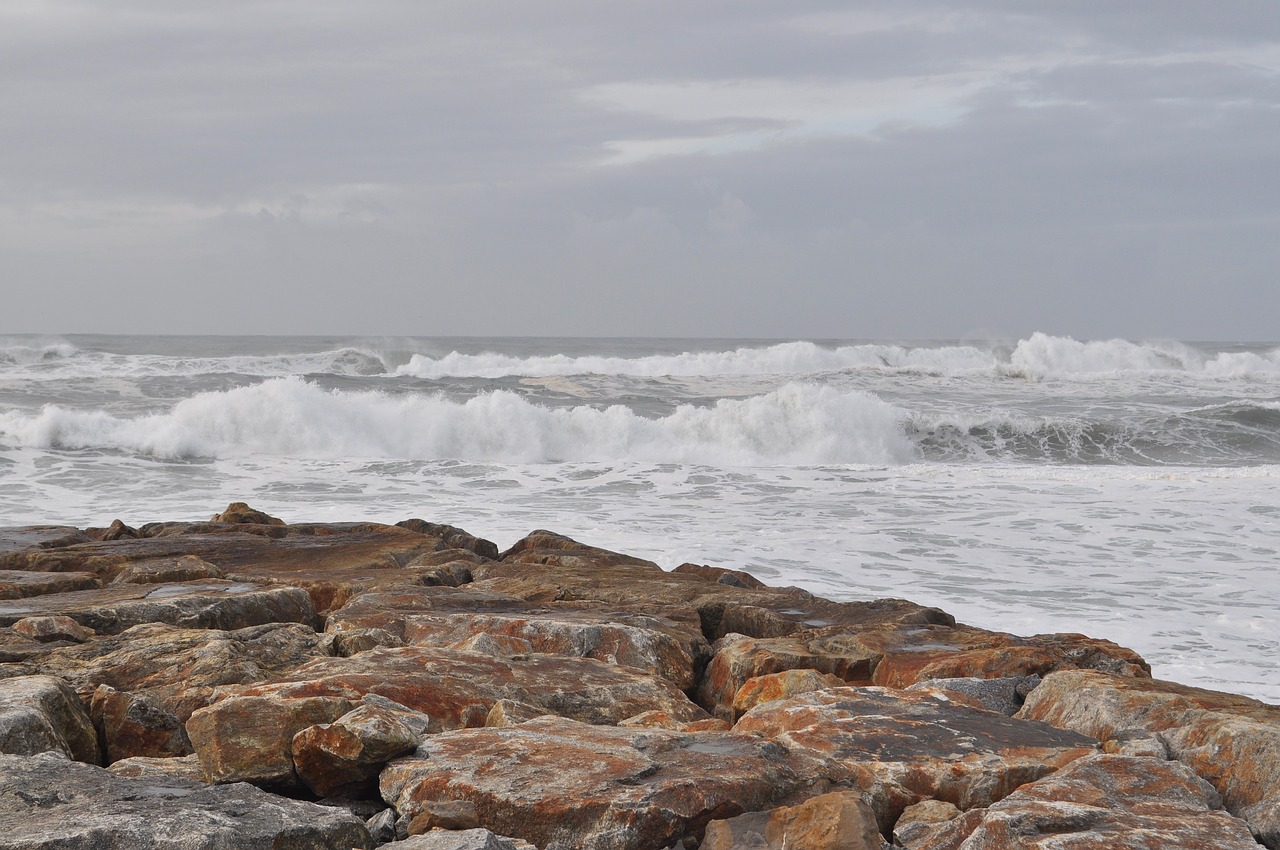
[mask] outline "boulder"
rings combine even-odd
[[[988,808],[975,809],[939,824],[918,824],[897,834],[902,846],[922,850],[1016,850],[1039,848],[1046,850],[1149,850],[1157,847],[1163,850],[1249,850],[1258,846],[1245,823],[1220,810],[1221,801],[1214,788],[1182,764],[1126,756],[1096,755],[1077,760],[1051,775],[1024,786]]]
[[[204,775],[197,756],[193,753],[179,757],[167,757],[163,758],[139,756],[122,759],[111,763],[106,769],[115,776],[162,780],[172,778],[195,782],[204,783]]]
[[[486,716],[484,726],[489,727],[505,727],[517,725],[537,717],[547,716],[553,713],[543,708],[514,700],[506,699],[500,699],[495,702]]]
[[[308,696],[340,696],[355,702],[372,692],[429,716],[431,732],[483,725],[494,704],[501,699],[512,699],[588,723],[612,724],[645,710],[664,710],[683,722],[704,719],[707,715],[670,682],[633,669],[584,658],[539,654],[506,658],[446,648],[408,646],[399,648],[376,648],[348,658],[319,658],[264,684],[223,689],[227,693],[285,698]]]
[[[747,679],[732,697],[732,718],[734,722],[748,711],[760,704],[828,688],[845,686],[845,680],[838,676],[806,668],[784,670],[780,672],[762,675]]]
[[[497,835],[485,829],[478,828],[455,831],[451,830],[438,830],[382,845],[385,850],[537,850],[533,845],[521,840]]]
[[[1019,710],[1025,701],[1026,696],[1042,679],[1035,675],[992,678],[956,678],[932,679],[911,685],[906,689],[911,690],[927,689],[953,696],[960,695],[970,698],[987,709],[1011,716]]]
[[[414,518],[395,523],[397,526],[438,540],[436,551],[457,550],[464,550],[472,553],[482,560],[495,560],[500,556],[497,547],[493,542],[474,536],[455,526],[428,522]]]
[[[202,580],[180,584],[140,585],[128,584],[0,602],[0,625],[11,625],[24,618],[43,615],[64,615],[101,634],[115,634],[133,626],[146,623],[161,623],[196,628],[235,629],[268,623],[292,622],[318,626],[315,609],[305,591],[291,587],[270,587],[249,583],[214,580]]]
[[[347,812],[272,795],[245,784],[211,787],[170,777],[156,780],[119,777],[101,768],[67,761],[49,753],[34,757],[0,756],[0,850],[54,850],[74,847],[107,850],[244,850],[249,847],[285,850],[365,850],[374,846],[362,821]]]
[[[95,690],[90,705],[90,715],[98,734],[103,756],[103,764],[108,765],[120,759],[135,757],[169,758],[188,755],[193,752],[183,725],[183,721],[148,698],[118,691],[110,686],[102,685]]]
[[[1229,812],[1245,819],[1265,846],[1280,849],[1280,706],[1265,704],[1250,698],[1150,679],[1134,679],[1092,671],[1065,671],[1049,675],[1029,696],[1018,716],[1042,721],[1105,740],[1135,729],[1158,737],[1172,757],[1184,763],[1218,789]]]
[[[809,799],[795,806],[775,808],[769,811],[749,813],[725,820],[711,821],[699,850],[739,850],[749,847],[765,850],[882,850],[882,843],[874,813],[856,792],[833,792]]]
[[[357,594],[327,616],[326,633],[341,634],[375,629],[390,635],[397,640],[404,642],[406,621],[410,615],[435,612],[478,613],[525,611],[531,607],[527,602],[512,595],[480,591],[470,584],[466,588],[426,586],[382,588]]]
[[[906,806],[927,799],[941,799],[964,809],[992,804],[1026,782],[1033,781],[1074,760],[1096,752],[1097,742],[1082,735],[950,702],[931,694],[874,687],[845,687],[818,691],[760,705],[740,718],[733,731],[760,734],[814,760],[813,774],[837,785],[861,789],[873,808],[885,835]]]
[[[16,621],[11,628],[18,634],[42,643],[55,642],[83,643],[94,636],[95,632],[81,625],[69,617],[58,615],[29,617]]]
[[[327,656],[320,636],[307,625],[282,623],[261,625],[228,631],[213,629],[189,629],[160,624],[142,625],[79,645],[56,648],[37,660],[41,671],[67,680],[85,702],[89,702],[97,687],[104,685],[146,700],[185,723],[192,711],[211,702],[215,686],[254,683],[291,670],[316,657]]]
[[[709,581],[741,588],[757,589],[767,587],[764,583],[750,574],[742,571],[707,565],[700,565],[692,563],[685,563],[673,569],[673,573],[685,573],[697,575]]]
[[[210,522],[219,523],[237,523],[257,525],[284,526],[286,523],[282,520],[252,508],[244,502],[233,502],[225,510],[211,517]]]
[[[37,675],[0,679],[0,754],[31,755],[52,751],[74,760],[97,764],[99,760],[98,740],[93,724],[73,690],[63,681],[54,677]]]
[[[112,581],[113,584],[149,584],[183,582],[204,579],[226,579],[225,573],[214,565],[195,555],[182,555],[180,556],[155,558],[132,561],[119,572]]]
[[[588,725],[562,718],[544,717],[512,727],[461,730],[429,736],[414,755],[391,762],[381,774],[382,798],[409,818],[434,801],[465,800],[475,805],[480,825],[495,832],[520,838],[547,850],[643,850],[668,846],[687,836],[700,836],[707,823],[764,807],[791,792],[800,778],[786,749],[756,736],[709,732],[687,733],[656,729],[631,729]]]
[[[367,796],[375,790],[377,775],[387,761],[415,750],[419,742],[428,733],[429,717],[374,694],[366,694],[360,706],[329,724],[316,725],[303,729],[294,736],[291,747],[295,769],[304,783],[321,797],[335,796],[352,797]]]
[[[907,807],[895,823],[893,833],[894,846],[907,847],[920,847],[928,839],[940,832],[940,825],[961,815],[960,810],[952,804],[943,801],[930,799],[919,802]]]

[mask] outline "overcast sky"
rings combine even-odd
[[[1275,0],[866,1],[490,2],[483,0],[0,0],[0,332],[468,334],[937,338],[1045,332],[1091,338],[1280,339],[1280,8]]]

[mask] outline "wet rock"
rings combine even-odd
[[[430,716],[432,732],[483,725],[496,700],[512,699],[588,723],[612,724],[645,710],[665,710],[681,720],[699,720],[707,716],[671,683],[630,668],[607,664],[592,659],[540,654],[507,658],[444,648],[407,646],[401,648],[375,649],[347,658],[319,658],[266,684],[224,689],[229,693],[286,698],[305,696],[340,696],[355,701],[372,692]]]
[[[326,656],[320,637],[311,627],[297,624],[269,624],[228,631],[212,629],[186,629],[160,624],[145,624],[80,645],[57,648],[38,659],[42,672],[61,677],[71,684],[86,703],[101,684],[146,699],[184,722],[194,710],[210,703],[216,686],[257,682],[291,670],[316,657]]]
[[[290,587],[271,587],[239,582],[203,580],[181,584],[143,585],[128,584],[0,602],[0,625],[11,625],[24,618],[45,615],[64,615],[100,634],[115,634],[142,623],[161,623],[194,628],[235,629],[267,623],[291,622],[318,625],[315,609],[305,591]]]
[[[0,680],[0,753],[26,755],[55,751],[71,759],[95,764],[99,761],[98,740],[93,724],[73,690],[62,680],[48,676],[23,676]]]
[[[18,599],[49,594],[100,588],[101,582],[94,574],[86,572],[64,572],[54,573],[23,570],[0,570],[0,599]]]
[[[734,695],[732,705],[732,720],[736,721],[749,710],[760,704],[827,688],[844,686],[846,682],[841,677],[811,669],[789,669],[781,672],[757,676],[746,680]]]
[[[1039,676],[1018,676],[986,679],[967,678],[934,679],[910,685],[907,690],[930,689],[950,695],[959,694],[970,698],[989,710],[1011,716],[1021,708],[1027,694],[1041,681]]]
[[[1247,850],[1258,847],[1244,823],[1219,810],[1220,799],[1212,787],[1182,764],[1121,756],[1097,755],[1077,760],[1054,774],[1023,787],[986,809],[976,809],[930,829],[914,829],[902,843],[906,847],[933,850],[962,847],[966,850],[1019,850],[1023,848],[1052,848],[1056,850],[1086,850],[1103,847],[1119,850],[1204,850]]]
[[[149,584],[183,582],[204,579],[222,579],[226,577],[221,569],[194,555],[179,556],[132,561],[119,572],[112,581],[113,584]]]
[[[514,727],[461,730],[427,737],[415,755],[390,762],[380,779],[382,798],[410,818],[432,801],[465,800],[474,804],[481,826],[498,833],[519,837],[547,850],[637,850],[669,846],[686,835],[700,835],[707,822],[766,807],[792,790],[799,778],[785,749],[760,738],[729,733],[685,733],[663,730],[590,726],[563,718],[539,718]]]
[[[387,761],[413,751],[428,731],[429,717],[374,694],[364,696],[360,706],[331,723],[307,727],[295,735],[291,746],[294,766],[301,780],[318,795],[359,797],[371,795],[375,788],[377,775]]]
[[[96,634],[69,617],[56,615],[23,618],[12,625],[14,632],[42,643],[61,641],[75,643],[84,643]]]
[[[481,635],[522,641],[529,648],[522,651],[590,658],[611,664],[625,665],[666,678],[683,690],[692,689],[696,680],[696,658],[709,656],[709,648],[701,635],[676,637],[680,630],[672,622],[629,612],[582,611],[560,609],[512,613],[465,612],[409,615],[405,622],[405,639],[409,644],[466,648],[466,641]]]
[[[1245,819],[1255,831],[1259,841],[1270,848],[1280,848],[1280,711],[1280,706],[1264,704],[1250,698],[1149,679],[1133,679],[1091,671],[1064,671],[1050,675],[1030,696],[1019,715],[1106,739],[1129,730],[1141,730],[1158,737],[1167,747],[1169,754],[1209,781],[1221,794],[1228,811]]]
[[[757,706],[736,723],[734,731],[764,734],[795,753],[806,754],[815,760],[814,774],[838,785],[862,789],[886,833],[906,806],[924,799],[941,799],[964,809],[987,805],[1000,799],[1020,785],[1039,778],[1076,759],[1096,752],[1097,742],[1081,735],[956,704],[926,693],[886,689],[845,687],[817,691]]]
[[[122,759],[111,763],[106,769],[115,776],[157,780],[176,779],[204,783],[204,775],[197,756],[193,753],[179,757],[153,757],[139,756]]]
[[[347,812],[274,796],[247,785],[209,787],[172,778],[156,780],[118,777],[98,767],[69,762],[47,753],[36,757],[0,756],[0,848],[34,850],[77,847],[112,850],[232,850],[261,847],[276,850],[365,850],[374,846],[362,822]]]
[[[802,669],[832,676],[844,684],[849,682],[868,683],[880,656],[863,649],[854,636],[810,631],[803,631],[787,637],[771,638],[752,638],[734,634],[717,641],[713,648],[715,652],[698,691],[698,702],[715,716],[731,721],[735,719],[733,706],[736,695],[751,679],[788,670]]]
[[[169,758],[191,754],[193,750],[184,728],[183,721],[148,698],[118,691],[103,684],[94,691],[90,706],[90,716],[98,733],[104,764],[108,765],[120,759],[135,757]]]
[[[325,696],[286,698],[232,696],[193,713],[186,724],[187,733],[198,757],[206,780],[213,783],[250,782],[258,785],[288,787],[296,785],[298,780],[292,756],[292,743],[295,735],[307,727],[333,722],[353,708],[352,702],[341,697]]]
[[[858,794],[853,792],[833,792],[809,799],[799,805],[746,814],[726,820],[711,821],[698,850],[739,850],[749,847],[771,850],[881,850],[882,843],[874,813]]]

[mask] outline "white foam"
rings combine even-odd
[[[805,384],[788,384],[773,392],[747,399],[723,399],[709,407],[681,406],[664,418],[647,419],[622,406],[554,409],[531,403],[515,393],[499,390],[456,403],[437,396],[328,391],[297,378],[282,378],[228,391],[203,393],[179,402],[170,411],[137,417],[118,417],[102,411],[76,411],[49,404],[36,414],[13,412],[0,415],[0,438],[16,446],[73,449],[112,449],[161,458],[232,457],[239,456],[445,458],[523,462],[578,460],[633,460],[743,465],[840,463],[887,464],[910,460],[913,451],[899,428],[901,412],[870,395]]]
[[[1035,377],[1062,377],[1155,372],[1186,372],[1218,377],[1239,377],[1247,375],[1280,375],[1280,350],[1274,350],[1264,355],[1248,352],[1222,352],[1212,357],[1197,349],[1179,342],[1136,343],[1119,339],[1081,342],[1069,337],[1052,336],[1037,332],[1017,344],[1010,357],[1010,367]]]
[[[74,345],[64,340],[54,339],[30,339],[4,338],[0,337],[0,367],[13,365],[22,366],[45,363],[72,357],[78,350]]]

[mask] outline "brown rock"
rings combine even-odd
[[[0,680],[0,754],[31,755],[54,750],[73,760],[95,764],[99,762],[98,741],[93,725],[76,695],[64,681],[50,676],[24,676]]]
[[[283,520],[270,516],[263,512],[253,509],[243,502],[233,502],[223,512],[214,515],[209,522],[218,523],[239,523],[246,524],[282,526],[286,524]]]
[[[522,651],[591,658],[608,663],[628,666],[668,679],[684,691],[695,685],[696,657],[706,657],[710,651],[701,635],[676,637],[680,630],[676,624],[656,618],[628,612],[569,610],[563,608],[522,613],[484,613],[480,612],[416,614],[407,617],[404,626],[406,642],[418,645],[463,647],[466,641],[482,634],[498,638],[511,638],[525,643],[528,648]]]
[[[620,727],[637,728],[659,728],[670,729],[688,732],[703,731],[731,731],[730,723],[714,718],[709,718],[693,721],[681,720],[672,716],[670,712],[659,710],[649,710],[620,721],[616,724]]]
[[[432,801],[424,803],[421,808],[408,823],[407,832],[411,836],[424,834],[434,829],[445,830],[467,830],[479,828],[479,817],[474,803],[463,800],[450,800],[448,801]]]
[[[966,850],[1019,850],[1033,847],[1057,850],[1093,850],[1098,847],[1119,850],[1205,850],[1246,850],[1258,847],[1244,823],[1218,810],[1221,802],[1212,787],[1182,764],[1121,756],[1095,755],[1073,762],[1056,773],[1021,788],[987,809],[976,809],[931,829],[915,829],[904,847],[937,850],[962,847]]]
[[[924,800],[906,808],[895,824],[893,832],[894,846],[921,847],[924,841],[938,833],[941,825],[961,815],[961,811],[952,804],[938,800]]]
[[[730,635],[716,642],[713,656],[698,692],[699,703],[715,716],[728,720],[736,720],[733,706],[736,695],[751,679],[788,670],[802,669],[832,676],[844,684],[848,682],[868,684],[880,656],[863,649],[854,636],[811,631],[803,631],[787,637],[771,638],[750,638],[740,635]]]
[[[38,660],[41,671],[67,680],[86,703],[101,684],[143,698],[184,723],[193,711],[210,703],[216,686],[258,682],[291,670],[316,657],[327,656],[316,633],[310,627],[297,624],[268,624],[229,631],[210,629],[186,629],[160,624],[145,624],[80,645],[55,648]]]
[[[127,758],[111,763],[107,769],[115,776],[154,779],[177,779],[203,783],[204,776],[197,756],[193,753],[185,756],[161,758],[140,756]]]
[[[210,782],[221,783],[245,781],[268,786],[292,786],[297,782],[292,755],[292,743],[295,735],[307,727],[332,722],[353,708],[351,701],[339,697],[325,696],[290,698],[232,696],[192,713],[186,725],[187,733],[199,759],[205,779]]]
[[[1024,783],[1035,780],[1076,759],[1095,752],[1096,742],[1080,735],[941,700],[929,694],[880,688],[844,687],[813,692],[759,706],[739,720],[734,731],[764,734],[796,753],[807,754],[815,760],[814,774],[839,785],[862,789],[886,834],[905,807],[923,799],[941,799],[964,809],[991,804]]]
[[[194,555],[156,558],[132,561],[113,578],[112,584],[149,584],[183,582],[204,579],[222,579],[226,577],[221,569]]]
[[[93,637],[95,633],[69,617],[58,615],[23,618],[14,623],[12,627],[15,632],[36,641],[43,643],[58,641],[81,643]]]
[[[66,572],[54,573],[23,570],[0,570],[0,599],[18,599],[49,594],[92,589],[100,587],[102,582],[93,574],[88,572]]]
[[[532,719],[553,714],[545,709],[515,700],[500,699],[495,702],[486,716],[484,727],[505,727],[514,726]]]
[[[765,587],[764,583],[750,574],[742,571],[706,565],[699,565],[691,563],[684,563],[674,569],[674,573],[686,573],[699,576],[709,581],[741,588],[749,588],[756,589]]]
[[[689,721],[706,718],[705,714],[671,683],[630,668],[606,664],[593,659],[536,654],[511,659],[443,648],[409,646],[401,648],[375,649],[347,658],[319,658],[266,684],[224,689],[230,693],[276,697],[339,696],[355,701],[372,692],[430,716],[432,731],[482,726],[495,701],[512,698],[586,723],[612,724],[647,709],[667,710],[675,717]]]
[[[106,528],[86,528],[84,534],[92,540],[97,541],[109,541],[138,539],[141,535],[138,530],[127,525],[117,518]]]
[[[759,704],[827,688],[844,686],[846,682],[841,677],[811,669],[790,669],[781,672],[754,677],[747,680],[734,695],[732,705],[732,718],[735,722],[744,714]]]
[[[449,648],[508,658],[527,655],[534,652],[534,646],[529,640],[508,635],[500,635],[480,633],[447,645]]]
[[[1245,697],[1149,679],[1132,679],[1091,671],[1063,671],[1047,677],[1029,696],[1019,715],[1106,739],[1134,729],[1158,736],[1170,754],[1210,782],[1221,794],[1228,811],[1246,819],[1264,845],[1280,849],[1280,706],[1269,705]]]
[[[141,757],[165,758],[185,756],[193,752],[181,719],[148,698],[118,691],[104,684],[94,691],[90,707],[90,715],[98,734],[103,754],[103,764],[108,765],[122,758]]]
[[[291,622],[318,624],[315,610],[306,592],[290,587],[269,587],[239,582],[203,580],[181,584],[145,585],[113,585],[100,589],[54,594],[0,603],[0,625],[10,625],[26,617],[46,615],[64,615],[101,634],[115,634],[141,623],[159,623],[198,628],[236,629],[266,623]]]
[[[310,726],[297,733],[292,740],[293,763],[300,779],[319,796],[362,797],[375,790],[377,776],[385,763],[393,758],[412,752],[428,731],[429,717],[374,694],[363,697],[362,705],[329,724]]]
[[[525,841],[497,835],[485,829],[449,830],[436,829],[424,834],[412,836],[404,840],[381,845],[388,850],[538,850],[533,845]]]
[[[591,726],[560,718],[539,718],[514,727],[461,730],[428,737],[414,756],[394,761],[382,772],[381,796],[410,818],[432,801],[465,800],[474,804],[481,827],[522,839],[546,850],[636,850],[665,847],[690,834],[699,835],[709,821],[764,807],[792,790],[798,777],[784,748],[753,736]]]
[[[874,813],[858,794],[853,792],[833,792],[809,799],[798,805],[742,815],[726,820],[711,821],[699,850],[740,850],[745,847],[762,847],[771,850],[881,850],[882,844]]]
[[[405,635],[405,621],[412,614],[440,612],[465,613],[486,613],[530,610],[529,603],[510,595],[479,591],[471,584],[464,589],[445,586],[397,587],[362,592],[352,597],[342,606],[327,616],[326,632],[337,634],[368,629],[378,629],[403,642]]]
[[[472,535],[459,528],[450,525],[426,522],[420,519],[410,519],[396,523],[397,526],[437,539],[441,550],[454,550],[459,549],[471,552],[484,560],[496,560],[499,556],[497,546],[492,542]]]

